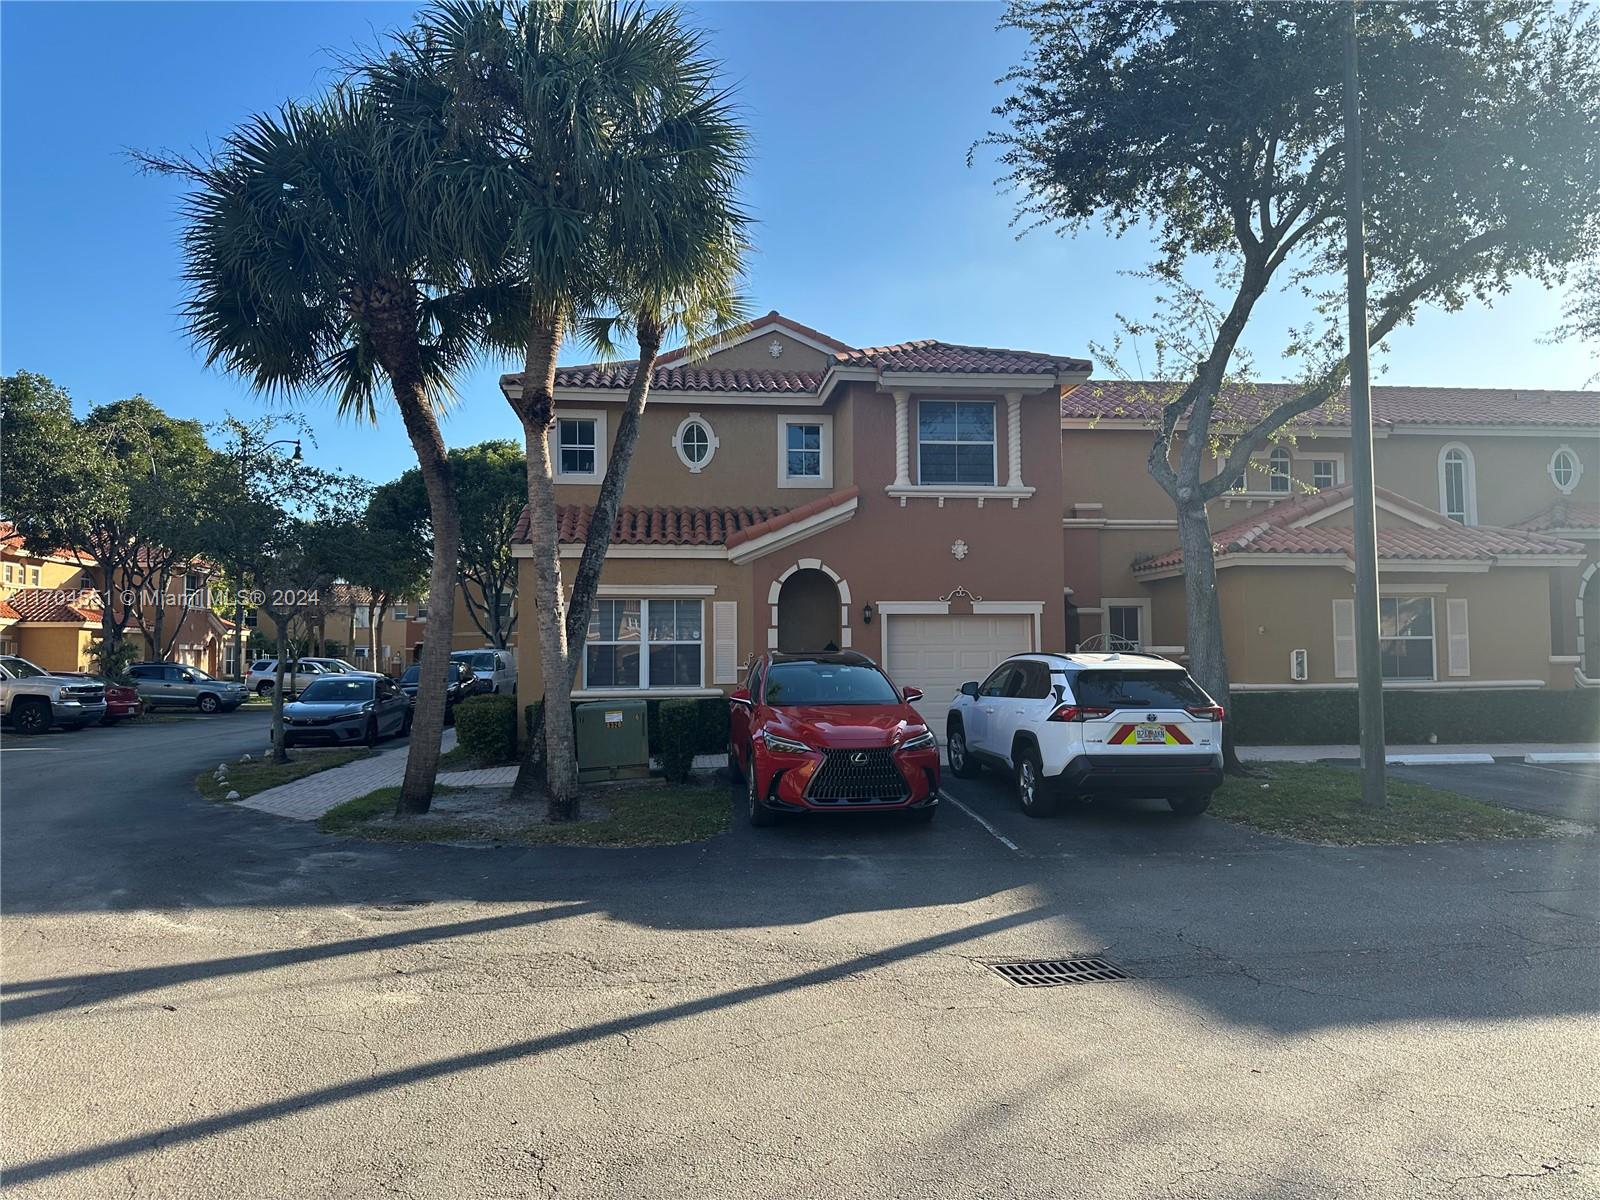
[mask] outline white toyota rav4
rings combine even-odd
[[[987,765],[1011,774],[1024,812],[1032,816],[1050,816],[1064,797],[1108,794],[1165,799],[1180,816],[1203,813],[1222,780],[1222,733],[1224,713],[1179,664],[1152,655],[1126,653],[1021,654],[1004,660],[984,681],[964,683],[946,715],[947,754],[950,770],[956,777],[970,777]]]

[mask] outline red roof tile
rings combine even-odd
[[[0,620],[15,620],[20,619],[20,615],[16,609],[4,598],[0,598]]]
[[[1544,532],[1554,530],[1600,530],[1600,504],[1576,502],[1562,498],[1540,512],[1516,524],[1513,528],[1535,532]]]
[[[766,314],[727,331],[716,340],[720,343],[739,340],[752,331],[773,324],[777,324],[812,341],[818,342],[834,351],[850,351],[852,347],[818,330],[783,315],[775,309]],[[683,347],[658,356],[657,366],[668,366],[689,361],[689,348]]]
[[[10,593],[5,599],[19,620],[35,622],[99,622],[102,615],[98,596],[93,591],[38,588],[24,588]]]
[[[1376,386],[1372,388],[1374,423],[1380,426],[1410,424],[1600,426],[1600,391],[1548,391],[1517,389]],[[1061,398],[1063,418],[1108,418],[1154,420],[1164,405],[1179,395],[1184,383],[1112,380],[1087,382]],[[1264,415],[1278,404],[1299,394],[1298,386],[1281,383],[1263,383],[1225,388],[1218,398],[1216,415],[1232,424],[1246,424]],[[1337,397],[1295,420],[1294,426],[1349,426],[1348,395],[1342,390]]]
[[[1379,559],[1491,560],[1507,556],[1581,553],[1582,546],[1532,532],[1487,526],[1465,526],[1380,487],[1376,495],[1387,504],[1438,525],[1438,529],[1409,525],[1380,527],[1377,538]],[[1350,484],[1283,502],[1211,535],[1216,554],[1291,554],[1353,556],[1353,534],[1350,528],[1317,524],[1295,527],[1295,522],[1350,499]],[[1175,568],[1184,563],[1181,548],[1135,561],[1135,573]]]
[[[726,544],[731,548],[742,543],[792,525],[856,498],[859,494],[859,487],[852,485],[846,488],[836,491],[789,511],[782,512],[759,523],[737,530],[727,538]]]
[[[1059,371],[1089,371],[1093,364],[1087,360],[1028,351],[954,344],[931,339],[924,339],[900,344],[836,353],[834,363],[842,367],[870,366],[886,371],[974,374],[1055,374]]]
[[[652,372],[651,387],[653,391],[720,391],[774,393],[813,393],[820,387],[822,377],[816,373],[778,370],[728,370],[699,367],[658,367]],[[556,372],[556,386],[563,389],[584,388],[625,390],[631,387],[638,363],[630,361],[611,364],[592,364],[560,368]]]
[[[621,506],[613,532],[612,545],[647,545],[714,546],[725,545],[731,534],[781,515],[785,510],[776,508],[668,507]],[[558,536],[561,543],[580,543],[585,541],[593,510],[590,506],[563,505],[557,508]],[[512,536],[513,543],[528,541],[529,515],[525,507]]]

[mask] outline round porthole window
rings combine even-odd
[[[1583,471],[1581,460],[1570,447],[1563,445],[1554,452],[1547,468],[1550,477],[1558,490],[1565,494],[1571,494],[1576,487]]]
[[[711,460],[719,443],[709,423],[699,413],[691,413],[679,426],[673,438],[673,444],[681,461],[694,473],[701,471]]]

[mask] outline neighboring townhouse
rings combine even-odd
[[[1153,417],[1173,385],[1088,382],[1091,363],[1077,357],[924,341],[860,350],[774,312],[732,333],[700,359],[669,353],[658,362],[578,679],[576,698],[715,695],[739,685],[752,655],[770,649],[856,648],[880,660],[897,679],[929,692],[928,714],[941,719],[949,694],[1011,652],[1131,644],[1181,659],[1186,655],[1181,563],[1171,502],[1146,472]],[[1600,672],[1597,554],[1600,543],[1600,393],[1375,388],[1385,660],[1395,686],[1573,686]],[[1229,669],[1240,687],[1353,687],[1353,568],[1350,561],[1349,425],[1340,402],[1297,422],[1294,439],[1265,448],[1244,479],[1211,506]],[[552,442],[563,565],[570,584],[634,367],[620,363],[560,368]],[[1276,384],[1222,397],[1221,411],[1241,420],[1288,393]],[[536,636],[526,631],[518,653],[523,702],[542,694]],[[519,630],[536,629],[530,564],[520,578]],[[515,397],[522,379],[506,375],[501,388]],[[525,513],[516,553],[527,557]]]

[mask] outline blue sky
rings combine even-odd
[[[1142,262],[1140,245],[1088,231],[1070,239],[1039,231],[1017,241],[990,159],[968,168],[966,149],[990,127],[997,78],[1020,56],[1021,39],[994,31],[999,6],[971,4],[712,4],[695,11],[737,88],[756,142],[746,200],[760,222],[748,289],[757,310],[777,309],[859,346],[923,337],[1079,354],[1115,333],[1114,313],[1146,314],[1151,301],[1146,285],[1118,274]],[[124,149],[200,147],[255,111],[310,94],[332,79],[332,53],[371,42],[408,19],[408,4],[50,4],[0,4],[0,177],[4,183],[0,256],[0,371],[34,370],[65,384],[82,407],[141,392],[174,414],[206,420],[265,408],[243,384],[203,365],[181,331],[176,183],[137,174]],[[1383,382],[1458,386],[1579,387],[1595,368],[1585,348],[1539,343],[1559,318],[1560,298],[1529,282],[1490,310],[1429,314],[1392,336]],[[396,417],[384,412],[377,430],[340,421],[326,401],[308,398],[301,406],[318,431],[312,460],[387,479],[415,461]],[[451,445],[519,434],[494,383],[501,363],[468,376],[444,430]],[[1299,306],[1284,303],[1259,309],[1251,335],[1262,376]]]

